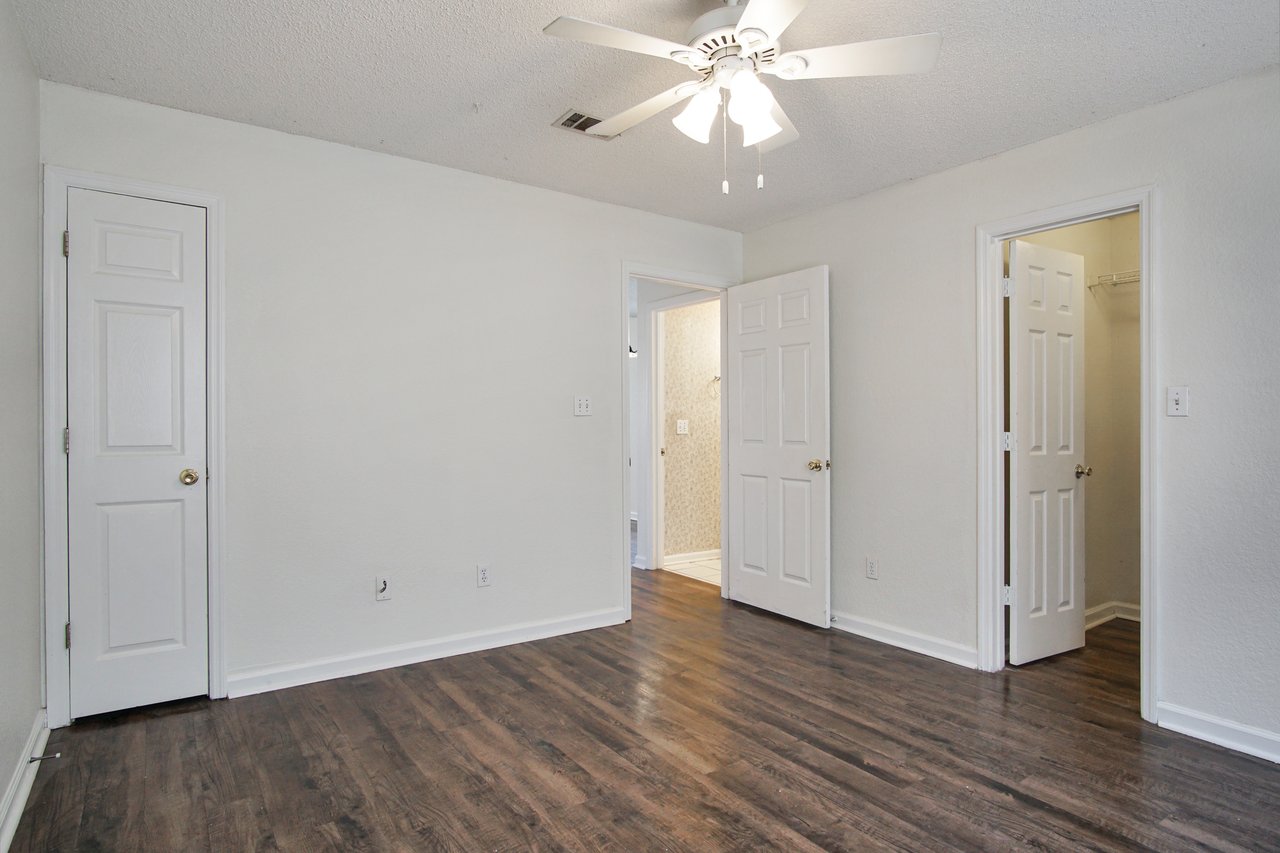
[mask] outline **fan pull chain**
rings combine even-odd
[[[729,186],[727,166],[727,100],[723,89],[721,92],[722,124],[723,160],[723,171],[722,194],[729,195]]]
[[[761,146],[757,144],[758,164],[757,189],[761,191],[764,187],[764,177]]]

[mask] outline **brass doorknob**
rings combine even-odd
[[[1078,479],[1085,476],[1091,476],[1092,472],[1092,466],[1087,467],[1079,464],[1075,468],[1075,477]]]
[[[807,466],[810,471],[822,471],[824,466],[822,459],[811,459]]]
[[[184,485],[194,485],[200,478],[199,472],[194,469],[188,468],[181,471],[179,478]]]

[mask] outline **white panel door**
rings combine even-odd
[[[1010,268],[1015,288],[1010,315],[1010,400],[1016,449],[1010,454],[1011,572],[1010,664],[1021,664],[1084,646],[1085,616],[1084,479],[1077,475],[1077,466],[1084,466],[1084,262],[1081,256],[1015,240],[1011,248]]]
[[[728,573],[730,598],[821,627],[830,625],[830,562],[828,269],[823,266],[729,288],[726,390],[728,448]]]
[[[68,194],[68,413],[69,439],[68,481],[71,715],[76,717],[208,693],[206,459],[206,212],[203,208],[73,188]],[[193,484],[181,481],[184,470],[199,475]]]

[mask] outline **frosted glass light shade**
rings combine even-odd
[[[705,89],[693,97],[682,112],[672,120],[673,125],[688,137],[703,144],[709,143],[709,137],[720,102],[719,89]]]
[[[749,147],[764,141],[781,132],[782,128],[772,117],[771,113],[765,113],[758,117],[753,117],[751,121],[743,125],[743,147]]]
[[[744,147],[755,145],[781,132],[781,128],[772,117],[772,110],[775,102],[771,92],[758,77],[754,71],[744,69],[735,74],[729,85],[731,98],[727,109],[729,117],[744,129]]]
[[[770,91],[759,79],[754,71],[744,69],[737,72],[730,81],[729,88],[731,97],[728,107],[728,114],[731,119],[743,127],[754,121],[770,116],[774,100]]]

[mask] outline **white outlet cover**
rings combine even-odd
[[[574,403],[574,417],[587,417],[592,415],[592,405],[591,398],[586,396],[576,396]]]
[[[686,419],[678,419],[676,422],[676,430],[677,434],[685,435],[689,434],[689,421]]]
[[[493,581],[491,564],[485,563],[480,563],[476,565],[476,581],[478,589],[491,586]]]

